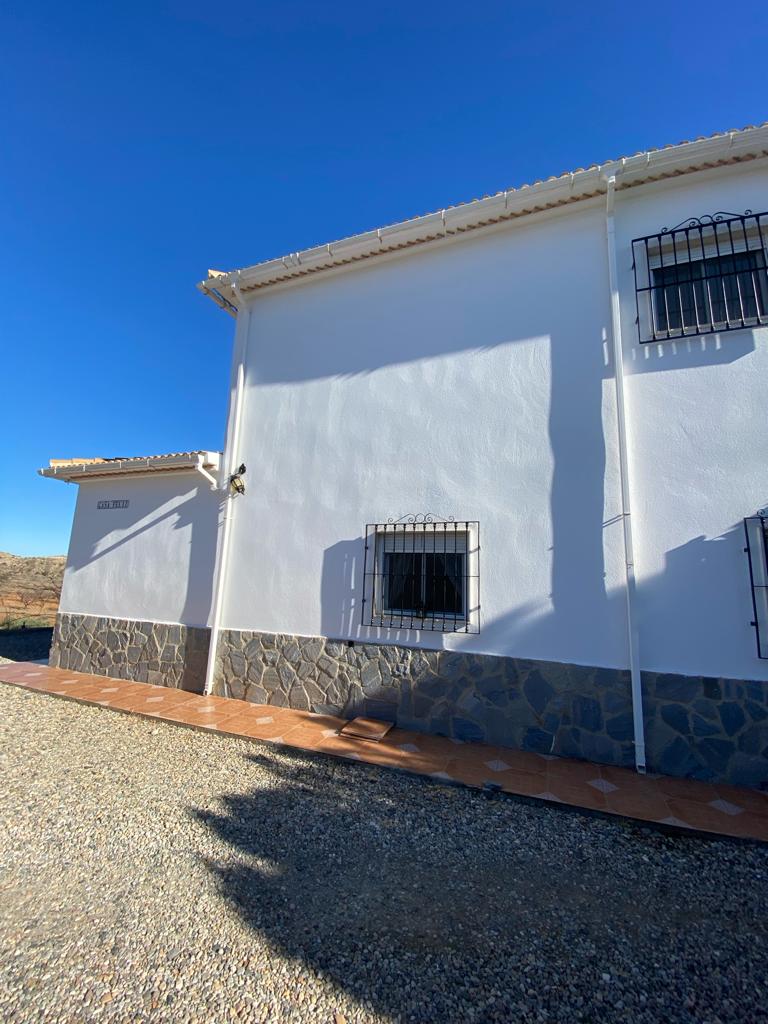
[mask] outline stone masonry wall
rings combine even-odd
[[[625,671],[448,651],[436,651],[279,634],[222,630],[216,664],[216,692],[227,697],[348,717],[363,715],[392,721],[403,727],[451,737],[624,766],[635,763],[629,673]],[[644,672],[643,681],[648,769],[671,775],[721,781],[768,789],[768,683]],[[60,613],[55,627],[50,662],[53,666],[201,692],[204,682],[209,641],[209,629]]]
[[[710,780],[768,789],[768,682],[650,673],[643,673],[647,759],[649,767],[663,774]]]
[[[219,640],[216,676],[219,695],[349,717],[361,715],[394,721],[402,727],[449,736],[461,740],[483,742],[622,765],[633,765],[632,720],[628,672],[448,651],[429,651],[392,645],[354,644],[322,638],[223,630]]]
[[[448,651],[428,651],[392,645],[356,644],[316,637],[223,630],[219,641],[216,676],[219,695],[349,717],[362,715],[390,720],[405,728],[544,753],[627,766],[635,764],[629,671],[615,670]],[[768,788],[768,685],[757,682],[643,673],[648,769],[668,774]]]
[[[203,689],[206,670],[210,631],[206,628],[72,614],[58,614],[54,631],[49,664],[56,667],[199,692]]]

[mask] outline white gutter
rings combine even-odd
[[[626,618],[634,733],[635,761],[637,771],[643,774],[646,770],[645,739],[641,674],[639,652],[639,638],[634,609],[636,586],[628,458],[625,378],[623,364],[623,352],[614,219],[614,201],[617,175],[613,174],[607,178],[606,206],[606,228],[615,379],[617,415],[617,437],[618,441],[625,565]]]
[[[209,694],[213,691],[218,643],[226,584],[234,501],[238,496],[230,488],[230,479],[240,464],[240,442],[245,380],[245,368],[250,318],[250,309],[235,281],[232,288],[238,300],[233,361],[233,369],[227,431],[218,487],[224,492],[224,502],[221,547],[216,565],[210,640],[204,688],[204,694]]]
[[[526,185],[387,226],[230,272],[210,271],[210,278],[198,284],[198,288],[231,314],[230,297],[235,301],[234,282],[242,290],[251,291],[378,257],[424,244],[440,244],[471,231],[602,195],[605,189],[605,177],[622,168],[621,181],[617,188],[621,190],[695,171],[768,157],[768,124],[764,124],[636,154]]]
[[[72,462],[59,462],[38,470],[40,476],[74,482],[92,478],[143,475],[196,470],[210,481],[215,480],[208,470],[218,471],[220,464],[220,452],[192,452],[173,455],[87,461],[82,463]]]
[[[219,481],[199,462],[195,467],[196,471],[210,484],[210,488],[213,492],[218,489]]]

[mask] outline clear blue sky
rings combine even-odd
[[[0,19],[3,157],[0,161],[0,375],[5,467],[0,486],[0,549],[23,554],[65,553],[77,488],[35,475],[51,456],[143,454],[222,445],[233,321],[194,290],[209,266],[227,270],[607,158],[768,119],[765,61],[768,21],[764,0],[745,0],[731,8],[712,2],[587,5],[568,3],[198,3],[191,0],[95,4],[76,2],[7,5]]]

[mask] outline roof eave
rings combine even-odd
[[[611,161],[460,205],[227,273],[217,272],[197,287],[230,313],[236,304],[235,285],[242,291],[251,291],[389,252],[437,240],[511,219],[594,197],[606,191],[606,179],[614,174],[620,178],[616,188],[621,190],[652,181],[745,160],[768,156],[768,123],[761,126],[727,133]]]
[[[186,471],[195,471],[199,468],[216,471],[220,466],[220,452],[203,452],[180,456],[139,459],[126,459],[98,462],[88,462],[66,465],[53,465],[38,469],[39,475],[48,478],[74,482],[97,478],[129,476],[140,474],[153,474]]]

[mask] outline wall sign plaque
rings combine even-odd
[[[129,507],[129,500],[125,499],[115,499],[111,500],[101,500],[97,502],[97,507],[99,510],[114,509],[123,509]]]

